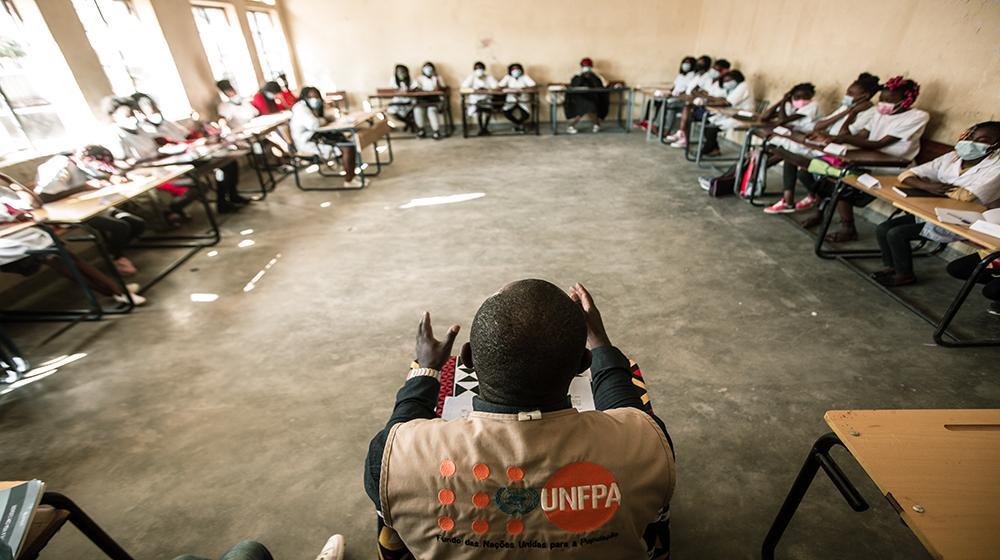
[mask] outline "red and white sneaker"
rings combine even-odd
[[[792,213],[796,211],[795,207],[789,204],[782,198],[777,202],[770,206],[765,208],[764,212],[768,214],[777,214]]]
[[[816,206],[819,202],[819,198],[812,194],[811,194],[799,201],[795,205],[795,210],[807,210],[812,208]]]

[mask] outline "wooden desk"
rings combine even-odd
[[[0,225],[0,238],[2,238],[36,226],[36,222],[32,220],[33,221],[21,222],[11,222]]]
[[[320,127],[316,132],[353,131],[365,124],[377,119],[385,120],[385,116],[383,112],[363,111],[352,113],[343,113],[337,120]]]
[[[60,200],[46,204],[35,213],[38,218],[48,222],[66,224],[79,224],[102,212],[135,198],[163,184],[186,174],[192,169],[190,165],[165,166],[129,172],[130,182],[106,187],[93,191],[82,192]]]
[[[1000,409],[976,410],[890,410],[828,411],[823,418],[935,559],[995,559],[1000,549]]]
[[[833,431],[820,437],[813,446],[764,540],[762,554],[763,560],[773,560],[777,545],[818,471],[822,468],[851,507],[860,513],[870,507],[828,452],[836,445],[845,446],[933,557],[948,560],[996,559],[1000,541],[1000,409],[960,409],[956,410],[829,410],[824,418]]]
[[[445,87],[443,90],[427,91],[403,91],[392,88],[378,88],[375,94],[370,94],[368,97],[369,106],[372,106],[372,99],[381,104],[384,101],[399,97],[408,98],[412,98],[414,103],[419,103],[423,105],[428,105],[436,103],[436,100],[420,100],[420,98],[440,98],[445,121],[444,126],[444,135],[450,137],[454,132],[455,128],[451,105],[450,88]]]
[[[319,190],[325,191],[358,190],[365,188],[368,178],[378,176],[384,167],[394,162],[390,133],[391,129],[387,115],[382,111],[362,111],[342,114],[337,120],[317,129],[317,133],[341,132],[351,135],[348,140],[335,142],[338,146],[355,148],[355,167],[359,170],[357,174],[361,182],[361,187],[326,186],[308,187],[301,182],[298,166],[294,165],[292,171],[297,188],[304,191]],[[368,171],[368,164],[364,162],[364,151],[368,146],[372,147],[376,169],[373,173]],[[319,174],[328,177],[339,177],[339,174],[324,173],[326,166],[324,161],[318,165]],[[383,161],[381,155],[383,151],[388,152],[388,161]],[[385,139],[385,146],[379,146],[378,142]],[[309,156],[310,164],[316,158]]]
[[[469,138],[468,112],[464,109],[469,105],[467,101],[469,95],[483,95],[494,96],[489,102],[492,111],[500,112],[505,104],[507,95],[525,95],[529,96],[530,107],[528,124],[534,128],[536,136],[540,134],[539,118],[540,106],[539,98],[540,90],[537,86],[528,88],[510,88],[482,89],[464,88],[460,89],[460,104],[462,119],[462,128],[463,138]],[[510,134],[521,134],[512,127]],[[522,99],[518,99],[515,103],[522,103]]]

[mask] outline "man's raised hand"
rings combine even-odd
[[[612,346],[605,329],[601,315],[595,304],[591,295],[582,284],[577,283],[569,289],[568,293],[571,299],[579,304],[587,322],[588,333],[587,338],[587,345],[590,350],[605,346]]]
[[[450,357],[454,342],[460,329],[460,325],[456,324],[450,327],[443,341],[439,341],[434,338],[431,320],[429,312],[425,311],[419,324],[416,339],[416,361],[420,366],[437,370],[441,370]]]

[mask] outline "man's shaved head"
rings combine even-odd
[[[478,375],[482,398],[495,403],[520,406],[538,406],[556,404],[565,399],[571,379],[589,365],[589,353],[586,348],[587,325],[580,307],[561,289],[544,280],[528,279],[510,283],[483,303],[473,320],[470,337],[472,363]]]

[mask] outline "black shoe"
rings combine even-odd
[[[230,197],[230,203],[238,205],[246,205],[254,201],[249,198],[244,197],[237,194]]]
[[[439,140],[441,139],[441,135],[439,131],[434,131],[432,137],[435,140]]]
[[[490,134],[490,133],[488,130],[484,129],[480,129],[477,134],[477,136],[486,136]]]
[[[239,211],[241,207],[228,203],[221,203],[217,205],[217,213],[222,214],[226,214],[235,213]]]
[[[426,136],[427,135],[425,130],[421,129],[416,133],[416,137],[419,138],[425,138]]]
[[[895,275],[895,270],[890,268],[885,269],[874,272],[869,275],[872,279],[878,280],[879,278],[890,277]]]

